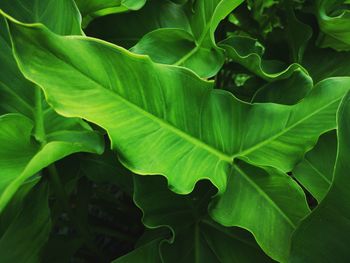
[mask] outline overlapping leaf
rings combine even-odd
[[[40,262],[40,253],[48,238],[49,232],[51,229],[51,221],[48,203],[48,187],[46,183],[41,183],[34,188],[25,199],[23,206],[18,214],[12,218],[11,222],[5,232],[0,237],[0,245],[1,261],[5,263],[17,262],[17,261],[25,263],[35,263]]]
[[[211,208],[211,216],[218,222],[226,226],[238,226],[247,229],[253,233],[257,241],[267,254],[272,258],[280,262],[284,262],[289,258],[290,242],[292,234],[301,220],[309,213],[309,210],[302,189],[289,176],[271,168],[264,170],[240,162],[235,165],[232,170],[232,174],[229,178],[227,189],[223,195],[216,198]]]
[[[307,153],[304,158],[293,170],[293,176],[320,202],[325,197],[331,185],[336,154],[337,147],[336,144],[336,136],[334,131],[333,131],[321,136],[317,144],[313,149],[313,150]]]
[[[79,119],[69,119],[59,116],[48,105],[42,97],[41,90],[22,75],[13,56],[11,44],[5,20],[1,18],[0,23],[1,28],[0,37],[0,66],[7,69],[0,73],[0,113],[5,115],[1,116],[1,144],[3,148],[1,152],[1,172],[2,177],[0,189],[0,210],[2,210],[20,186],[25,180],[53,162],[70,154],[81,151],[100,153],[103,149],[103,143],[97,134],[85,123]],[[73,3],[69,1],[53,1],[49,3],[34,1],[19,1],[4,1],[0,3],[0,7],[10,12],[17,17],[32,22],[43,22],[56,32],[62,34],[80,34],[80,24],[79,15]],[[56,11],[61,9],[66,10],[65,14]],[[54,9],[50,16],[45,13]],[[56,18],[53,24],[52,17]],[[39,143],[34,142],[34,137]],[[17,114],[5,114],[9,112]]]
[[[320,134],[335,128],[335,112],[342,97],[349,88],[350,82],[349,78],[339,78],[329,79],[319,83],[307,97],[298,104],[291,106],[272,104],[246,104],[234,98],[228,93],[212,89],[211,83],[205,82],[186,69],[175,67],[155,64],[145,57],[132,54],[120,48],[92,39],[77,37],[64,38],[53,34],[43,27],[24,25],[12,20],[10,29],[17,58],[25,75],[44,89],[50,104],[60,113],[66,116],[84,118],[97,124],[106,129],[112,141],[113,148],[119,152],[121,159],[126,166],[137,173],[146,174],[162,174],[166,176],[172,188],[178,193],[188,193],[193,189],[196,182],[201,179],[209,179],[222,193],[225,189],[234,158],[240,158],[254,164],[274,166],[284,171],[289,171],[315,143]],[[243,223],[226,213],[225,218],[217,215],[217,220],[228,225],[240,225],[253,232],[261,245],[269,255],[276,259],[286,260],[289,245],[288,240],[297,223],[307,212],[304,196],[295,183],[288,184],[288,178],[284,175],[276,176],[271,177],[262,175],[262,181],[255,182],[254,187],[241,187],[247,191],[253,189],[257,199],[262,198],[267,200],[263,207],[274,214],[256,215],[256,222],[247,220]],[[268,224],[270,215],[279,225],[282,234],[274,236],[275,232],[270,232]],[[292,210],[287,208],[282,192],[290,192],[289,199],[296,206]],[[223,198],[231,198],[231,187],[239,187],[230,183]],[[46,63],[50,63],[52,74],[43,73],[43,68],[47,69]],[[218,213],[224,213],[231,208],[223,206]],[[257,222],[259,218],[263,220],[260,229]],[[248,176],[253,176],[254,170],[249,170]],[[270,188],[275,182],[280,188]],[[82,59],[91,62],[81,64]],[[20,44],[26,42],[25,48]]]
[[[152,248],[154,253],[159,254],[163,262],[200,262],[204,261],[213,262],[271,262],[256,245],[252,237],[245,232],[236,228],[225,228],[219,225],[206,216],[208,203],[211,197],[215,192],[213,188],[208,187],[208,184],[199,184],[196,188],[194,192],[187,196],[182,196],[172,193],[167,187],[166,181],[162,178],[156,177],[143,178],[138,176],[134,177],[135,187],[134,198],[137,205],[143,210],[144,214],[143,221],[146,226],[153,228],[164,226],[168,226],[173,231],[173,239],[169,242],[158,242],[159,249]],[[159,200],[159,196],[162,196],[162,201]]]
[[[51,33],[41,26],[26,26],[11,21],[11,32],[21,68],[27,77],[42,86],[51,105],[61,114],[72,117],[81,117],[98,124],[108,131],[113,147],[119,152],[124,164],[136,172],[144,174],[164,174],[169,180],[171,186],[178,192],[188,193],[199,179],[209,178],[221,191],[225,189],[227,175],[233,159],[238,157],[260,165],[271,165],[286,171],[290,171],[304,153],[314,145],[319,135],[335,127],[335,112],[342,96],[349,89],[349,78],[336,78],[327,80],[317,85],[307,98],[294,106],[286,106],[274,104],[258,104],[250,105],[237,100],[228,93],[212,89],[211,83],[202,81],[190,72],[184,69],[156,64],[141,56],[136,56],[122,49],[92,39],[75,37],[64,38]],[[244,125],[252,122],[254,126]],[[269,124],[263,121],[269,118]],[[24,41],[27,46],[21,46]],[[85,60],[91,63],[81,63]],[[37,58],[33,64],[33,57]],[[49,73],[47,67],[50,63]]]
[[[147,54],[155,61],[160,63],[180,65],[191,69],[203,77],[212,77],[218,72],[224,61],[224,57],[223,50],[217,47],[215,41],[214,33],[220,22],[223,19],[234,9],[244,1],[240,0],[212,0],[196,1],[193,5],[191,1],[184,5],[180,5],[173,3],[168,0],[163,1],[155,0],[147,1],[145,8],[134,14],[127,14],[123,16],[117,17],[113,21],[119,30],[115,32],[114,38],[120,38],[124,41],[131,38],[135,42],[135,37],[140,40],[136,45],[131,48],[132,52],[139,54]],[[124,23],[128,21],[128,29],[124,28],[117,23]],[[109,40],[111,32],[108,36]]]
[[[350,9],[349,2],[345,0],[316,0],[316,13],[319,25],[322,32],[319,37],[318,42],[321,47],[330,47],[338,51],[350,51]]]
[[[349,118],[350,114],[350,95],[348,94],[344,99],[338,113],[338,128],[337,132],[338,138],[338,149],[332,184],[328,194],[308,218],[305,219],[294,235],[293,242],[292,256],[290,262],[344,262],[350,257],[350,253],[348,248],[350,225],[349,221],[350,215],[349,176],[349,158],[350,142],[349,140],[350,126]]]
[[[83,19],[83,25],[86,26],[95,18],[97,17],[115,13],[125,12],[129,10],[137,10],[143,7],[143,6],[147,0],[88,0],[75,0],[76,3],[82,15]]]
[[[101,153],[102,149],[100,137],[96,134],[90,131],[70,131],[66,133],[48,135],[46,143],[41,145],[35,141],[31,134],[33,127],[33,122],[28,118],[18,114],[9,114],[0,116],[0,141],[2,146],[0,150],[0,175],[1,179],[0,184],[0,210],[1,212],[23,182],[50,164],[70,154],[81,151]]]

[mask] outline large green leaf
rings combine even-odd
[[[220,22],[233,10],[243,2],[242,0],[204,0],[195,2],[193,7],[187,7],[186,11],[190,27],[190,32],[186,31],[186,28],[182,29],[174,29],[166,28],[153,31],[145,35],[130,51],[140,54],[148,54],[155,62],[173,64],[183,66],[191,69],[203,77],[212,77],[219,71],[224,61],[224,56],[223,51],[216,46],[214,33]],[[168,57],[169,50],[176,51],[171,53],[174,56]]]
[[[33,124],[31,120],[19,114],[8,114],[0,117],[0,141],[1,145],[0,154],[0,210],[1,212],[24,181],[40,171],[40,170],[54,162],[72,153],[83,151],[88,152],[101,153],[103,149],[100,137],[96,133],[89,131],[71,131],[67,132],[63,131],[56,134],[47,134],[47,139],[46,143],[40,145],[38,142],[34,141],[31,135]]]
[[[226,192],[221,196],[217,197],[214,201],[211,208],[211,216],[218,222],[226,226],[238,226],[247,229],[253,233],[258,243],[269,256],[280,262],[285,262],[289,254],[291,236],[298,224],[309,212],[303,191],[292,178],[287,175],[282,173],[275,169],[269,168],[265,171],[256,167],[240,162],[232,168],[232,174],[229,178]]]
[[[95,18],[97,17],[115,13],[125,12],[129,10],[137,10],[143,7],[146,1],[147,0],[75,0],[76,3],[82,15],[83,19],[83,25],[86,26]]]
[[[224,61],[224,57],[223,50],[217,47],[215,41],[214,33],[220,22],[223,19],[234,9],[244,1],[242,0],[208,0],[189,2],[185,5],[180,5],[173,3],[168,0],[150,0],[140,12],[113,17],[105,20],[115,25],[115,29],[111,32],[107,32],[107,39],[110,40],[112,35],[114,40],[119,44],[134,43],[139,39],[141,40],[131,48],[132,52],[139,54],[147,54],[155,61],[160,63],[180,65],[192,69],[198,74],[203,77],[210,77],[215,75],[221,67]],[[101,28],[101,22],[96,25]],[[97,31],[102,30],[97,27]],[[96,35],[101,37],[101,33]]]
[[[316,0],[316,13],[320,29],[322,33],[319,35],[318,42],[321,47],[330,47],[338,51],[350,51],[350,9],[349,2],[346,3],[346,0]]]
[[[82,34],[81,27],[81,18],[78,9],[72,0],[53,0],[47,1],[39,0],[0,0],[0,9],[1,9],[15,18],[19,20],[27,23],[42,22],[55,33],[65,35]]]
[[[331,185],[336,155],[337,148],[336,143],[336,135],[334,131],[333,131],[321,136],[316,146],[311,151],[306,154],[304,158],[293,170],[293,176],[316,198],[319,203],[326,195]]]
[[[39,22],[43,23],[55,33],[66,35],[75,34],[81,34],[80,23],[80,17],[79,12],[72,0],[34,1],[36,0],[4,0],[0,2],[0,9],[2,9],[17,19],[30,23]],[[24,78],[17,66],[12,54],[11,43],[8,34],[7,28],[4,19],[0,19],[0,67],[7,69],[0,72],[0,88],[2,95],[0,98],[0,113],[15,112],[19,112],[31,118],[34,118],[35,111],[34,107],[35,89],[34,85]],[[58,119],[49,108],[43,100],[43,105],[45,108],[45,115],[54,119]]]
[[[0,66],[8,70],[0,72],[0,90],[2,95],[0,99],[0,114],[9,112],[20,113],[28,117],[28,119],[21,115],[3,115],[1,124],[3,128],[1,139],[1,144],[7,146],[2,149],[1,173],[4,177],[0,187],[0,212],[4,207],[18,188],[25,180],[53,162],[69,154],[81,151],[100,153],[103,148],[103,143],[97,134],[85,123],[81,120],[76,118],[64,118],[53,111],[42,97],[41,90],[22,75],[13,56],[12,49],[5,20],[1,17],[0,24],[1,28],[0,37]],[[0,7],[7,10],[17,17],[33,22],[42,22],[48,25],[53,30],[61,34],[80,33],[80,28],[79,15],[73,3],[69,1],[52,1],[46,4],[42,1],[24,1],[17,0],[10,3],[6,1],[0,2]],[[41,144],[33,143],[32,134]],[[50,16],[46,15],[51,9],[56,9]],[[55,17],[55,23],[52,23],[51,17]],[[12,145],[18,138],[22,138],[16,142],[16,146]],[[12,131],[17,129],[21,130],[22,133]],[[8,155],[19,161],[15,162]]]
[[[305,219],[296,232],[293,239],[293,244],[291,258],[290,262],[333,262],[337,263],[346,262],[350,257],[350,252],[348,248],[350,241],[349,230],[350,232],[350,207],[349,176],[350,165],[349,167],[350,143],[349,137],[350,131],[350,93],[344,99],[338,112],[338,128],[337,132],[338,138],[338,150],[332,185],[327,195],[316,209]]]
[[[106,129],[112,141],[112,147],[117,150],[123,163],[134,172],[142,174],[162,174],[167,177],[172,188],[179,193],[187,193],[191,191],[198,180],[207,178],[221,191],[225,190],[227,177],[234,158],[241,158],[255,164],[273,166],[288,172],[316,142],[320,134],[335,128],[335,113],[341,98],[350,86],[350,78],[339,78],[329,79],[319,83],[307,97],[298,104],[291,106],[272,104],[246,104],[236,99],[226,91],[212,90],[212,83],[203,81],[186,69],[152,63],[147,57],[132,54],[121,48],[93,39],[78,37],[60,37],[37,25],[24,25],[12,20],[10,27],[16,53],[21,68],[25,75],[44,89],[49,102],[58,113],[70,117],[82,117]]]
[[[10,225],[2,236],[0,236],[0,246],[1,262],[6,263],[18,262],[29,263],[35,263],[40,262],[40,254],[41,250],[48,238],[51,227],[51,223],[50,212],[48,204],[48,187],[46,183],[40,183],[29,193],[23,203],[23,206],[20,212],[16,217],[12,218]]]
[[[170,186],[179,193],[189,193],[199,179],[209,179],[223,192],[226,186],[226,181],[234,158],[241,158],[255,164],[275,166],[288,172],[315,143],[319,135],[328,130],[335,128],[335,113],[342,96],[348,89],[350,82],[348,78],[329,79],[316,86],[306,99],[293,106],[288,106],[273,104],[247,104],[237,100],[228,93],[211,89],[210,83],[201,80],[190,72],[181,68],[155,64],[146,58],[133,55],[122,49],[94,40],[76,37],[65,38],[54,35],[42,27],[11,24],[11,31],[17,55],[22,69],[26,76],[43,87],[52,106],[63,115],[83,117],[104,127],[112,140],[113,148],[119,151],[123,163],[135,172],[143,174],[163,174],[168,178]],[[262,224],[246,221],[243,226],[252,231],[261,245],[269,255],[277,259],[285,259],[288,254],[290,236],[299,220],[308,212],[302,192],[283,175],[275,178],[281,188],[272,188],[274,181],[270,182],[270,177],[262,175],[263,181],[257,183],[256,199],[266,198],[265,209],[272,212],[256,218],[263,218],[265,223],[272,219],[281,223],[279,236],[270,230],[271,225]],[[226,212],[226,217],[217,216],[218,221],[240,226],[241,222]],[[290,209],[286,208],[283,195],[286,191],[291,193],[290,199],[296,205]],[[55,74],[45,75],[41,73],[48,60]],[[46,57],[39,63],[31,63],[28,58],[39,57]],[[88,63],[80,64],[81,57],[95,62],[91,68]],[[109,64],[108,73],[104,66],[107,59],[111,59],[113,64]],[[225,213],[227,207],[218,207],[216,213]],[[231,191],[227,191],[222,200],[230,199]],[[133,75],[131,83],[125,78],[131,71]],[[254,128],[248,127],[243,123],[254,123]],[[21,40],[27,44],[25,49],[20,46]],[[76,57],[77,50],[73,47],[79,48],[80,56]],[[74,74],[75,78],[68,78],[69,74]],[[282,213],[277,209],[282,204]],[[132,85],[134,90],[125,89]],[[45,43],[46,52],[41,43]],[[60,70],[55,71],[55,64]],[[269,123],[261,120],[270,119]],[[250,177],[255,171],[249,173]]]
[[[134,176],[134,199],[136,204],[142,209],[144,214],[143,223],[150,228],[154,228],[163,226],[167,226],[173,231],[173,239],[169,242],[162,242],[159,249],[163,262],[210,262],[214,263],[251,262],[270,262],[267,256],[262,253],[250,235],[244,231],[236,228],[226,228],[219,225],[206,216],[207,212],[208,203],[215,192],[213,188],[208,187],[208,184],[200,184],[190,195],[184,196],[178,195],[172,192],[168,189],[166,181],[160,177],[144,177]]]

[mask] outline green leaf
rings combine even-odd
[[[313,79],[300,70],[295,70],[289,78],[285,79],[277,80],[268,83],[259,88],[255,93],[252,99],[253,102],[271,102],[290,105],[294,104],[298,102],[302,99],[310,92],[313,87]]]
[[[316,83],[326,78],[332,77],[345,76],[350,76],[350,66],[349,62],[350,58],[350,52],[337,52],[331,49],[320,49],[312,46],[307,50],[303,64],[307,69],[312,77],[315,83]]]
[[[211,209],[211,216],[218,222],[226,226],[238,226],[247,229],[253,233],[257,241],[264,251],[272,258],[280,262],[285,262],[288,257],[290,246],[290,242],[292,234],[301,219],[307,215],[309,211],[303,191],[291,177],[272,168],[266,168],[266,171],[244,163],[240,162],[233,167],[232,174],[229,178],[226,192],[221,196],[217,197],[212,204]]]
[[[0,8],[2,10],[16,19],[28,23],[32,23],[39,22],[43,23],[55,33],[63,35],[78,35],[82,34],[81,27],[81,18],[78,9],[72,0],[52,0],[48,1],[28,0],[2,0],[0,3]]]
[[[307,78],[308,73],[300,64],[296,63],[287,66],[282,62],[274,60],[266,60],[262,58],[265,51],[265,48],[256,40],[252,38],[244,36],[233,36],[221,42],[219,46],[224,48],[227,52],[227,56],[235,62],[240,64],[263,79],[267,81],[271,81],[289,78],[295,71],[301,71]]]
[[[129,12],[106,16],[95,20],[84,31],[89,35],[115,43],[124,47],[129,48],[136,44],[144,35],[151,31],[162,28],[182,29],[189,32],[191,31],[188,18],[183,7],[167,0],[148,0],[144,7],[136,12]]]
[[[2,160],[0,173],[7,179],[1,182],[0,191],[0,211],[2,210],[15,192],[25,180],[53,162],[70,154],[81,151],[100,153],[103,149],[103,143],[97,133],[93,132],[89,126],[81,120],[76,118],[67,119],[55,113],[42,97],[41,90],[25,78],[18,67],[12,52],[12,47],[5,20],[1,17],[0,22],[1,29],[0,36],[0,66],[8,70],[0,72],[0,90],[2,94],[0,101],[0,113],[21,113],[30,119],[28,119],[21,115],[3,115],[1,124],[4,130],[1,136],[1,144],[8,146],[1,151]],[[69,1],[52,1],[48,4],[41,1],[12,1],[11,5],[6,1],[1,2],[0,7],[8,10],[16,16],[32,22],[42,22],[46,24],[56,32],[63,34],[80,33],[80,23],[78,18],[73,22],[69,19],[79,15],[73,3]],[[13,158],[18,161],[16,169],[11,168],[14,164],[10,154],[13,154]],[[52,9],[56,10],[49,17],[46,13]],[[12,131],[19,125],[21,133]],[[33,142],[32,134],[40,144]],[[51,17],[55,17],[55,23],[52,23]],[[16,153],[21,148],[24,152]],[[10,145],[16,142],[16,147]],[[31,14],[26,16],[27,12]]]
[[[159,246],[162,241],[168,237],[168,233],[167,229],[163,228],[157,228],[159,229],[145,231],[145,233],[140,239],[137,245],[134,250],[123,256],[116,259],[111,263],[138,263],[142,257],[143,263],[160,263],[162,262],[159,249]]]
[[[249,262],[271,262],[265,254],[258,248],[250,235],[245,231],[235,228],[226,228],[221,226],[214,222],[206,216],[208,203],[215,192],[213,187],[208,187],[208,184],[200,184],[190,195],[184,196],[178,195],[172,192],[168,189],[166,181],[160,177],[146,177],[134,176],[135,186],[134,199],[136,204],[142,209],[144,214],[143,223],[150,228],[155,228],[163,226],[169,227],[173,233],[173,237],[171,241],[164,240],[160,245],[159,251],[164,262],[210,262],[214,263]]]
[[[318,202],[321,202],[326,195],[331,185],[336,155],[337,148],[336,143],[336,135],[334,130],[330,132],[321,136],[317,144],[311,151],[306,154],[304,158],[293,170],[293,174],[296,179],[316,198]]]
[[[346,95],[339,109],[337,118],[338,126],[337,134],[338,138],[338,149],[332,184],[331,188],[326,196],[317,208],[303,222],[295,233],[293,239],[293,244],[290,262],[343,262],[350,258],[350,252],[348,248],[350,241],[349,230],[350,232],[350,211],[349,172],[350,168],[349,164],[350,144],[349,136],[350,132],[350,94]]]
[[[81,151],[98,153],[102,152],[100,137],[96,134],[90,131],[72,131],[68,134],[63,134],[51,135],[46,143],[41,145],[33,140],[31,134],[33,127],[32,121],[23,115],[15,114],[9,114],[0,116],[0,141],[1,145],[0,154],[0,176],[1,180],[0,185],[0,213],[22,184],[29,178],[37,173],[42,169],[54,162],[70,154]]]
[[[343,0],[316,0],[316,13],[321,33],[318,38],[318,43],[320,47],[330,47],[338,51],[350,51],[350,8],[349,3],[347,3]]]
[[[326,80],[318,84],[301,103],[291,106],[272,104],[248,104],[235,99],[230,93],[220,90],[212,90],[212,83],[201,80],[191,72],[183,68],[162,65],[153,63],[146,57],[132,54],[123,49],[98,40],[80,37],[63,37],[52,34],[42,26],[20,24],[12,20],[10,27],[15,50],[21,69],[27,78],[40,85],[44,90],[50,105],[59,113],[68,117],[82,117],[106,129],[112,142],[112,146],[118,153],[123,164],[133,171],[140,174],[161,174],[167,177],[173,190],[179,193],[189,193],[199,179],[208,179],[223,192],[233,159],[240,158],[257,165],[273,166],[286,172],[291,170],[307,151],[313,147],[320,134],[335,128],[335,113],[341,98],[349,88],[350,78],[336,78]]]
[[[224,55],[222,50],[217,47],[215,40],[214,33],[220,22],[233,10],[243,2],[242,0],[204,0],[202,1],[196,1],[193,7],[193,11],[186,10],[190,27],[190,31],[186,33],[186,28],[181,29],[166,29],[153,31],[145,35],[130,51],[140,54],[148,54],[155,62],[166,63],[183,66],[191,69],[202,77],[212,77],[217,73],[223,64],[224,60]],[[166,56],[170,50],[176,50],[176,52],[172,52],[173,57]]]
[[[131,10],[137,10],[143,7],[147,0],[75,0],[76,3],[82,15],[83,19],[83,23],[84,27],[88,25],[94,18],[111,14],[125,12]]]
[[[302,63],[306,47],[308,43],[312,36],[312,28],[308,25],[302,22],[297,18],[293,9],[289,4],[286,11],[287,15],[286,37],[292,53],[293,62]]]
[[[2,236],[5,232],[14,219],[20,212],[22,208],[24,199],[33,187],[40,181],[41,177],[39,176],[34,176],[24,182],[13,197],[11,201],[7,206],[5,210],[1,213],[0,218],[0,236]]]
[[[144,54],[148,55],[156,62],[167,64],[173,64],[190,68],[202,77],[210,77],[215,75],[221,67],[224,61],[224,57],[223,50],[217,47],[215,41],[214,33],[219,24],[229,13],[243,2],[242,0],[212,0],[196,1],[193,6],[189,1],[186,5],[180,5],[173,3],[168,0],[149,0],[143,9],[138,12],[107,18],[88,29],[87,32],[95,36],[101,37],[105,36],[109,41],[115,42],[125,47],[129,47],[139,41],[136,45],[131,48],[131,51],[138,54]],[[100,29],[105,22],[115,25],[114,30],[106,32]],[[97,35],[95,31],[99,32]]]
[[[24,201],[23,207],[19,214],[14,218],[4,234],[0,238],[0,244],[1,262],[8,263],[16,262],[31,263],[41,262],[40,257],[40,253],[42,248],[46,242],[51,228],[50,212],[48,204],[48,185],[45,183],[39,183],[29,194]]]

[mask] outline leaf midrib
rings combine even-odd
[[[296,226],[292,221],[277,204],[270,198],[268,194],[264,191],[253,181],[252,181],[246,173],[236,165],[233,165],[234,169],[236,169],[242,176],[243,174],[242,178],[246,179],[246,180],[262,197],[269,202],[285,220],[293,229],[296,229]]]
[[[160,126],[164,127],[189,142],[193,145],[197,146],[215,155],[220,159],[225,161],[232,164],[232,157],[222,152],[203,142],[197,138],[193,136],[186,133],[178,128],[174,126],[162,119],[150,113],[143,108],[131,102],[124,98],[113,90],[111,90],[105,87],[93,78],[78,68],[72,63],[67,62],[58,56],[50,50],[48,50],[52,55],[82,75],[86,78],[90,80],[98,86],[101,89],[105,92],[108,93],[122,101],[125,104],[131,108],[159,124]],[[82,39],[79,37],[73,37],[77,39]],[[79,115],[75,117],[80,117]]]
[[[329,185],[331,185],[331,181],[314,165],[306,158],[305,157],[305,161],[308,163],[312,170],[313,170]]]
[[[334,103],[338,101],[340,101],[341,97],[336,99],[335,99],[323,106],[319,108],[315,111],[291,125],[281,131],[270,137],[258,143],[251,147],[239,152],[232,156],[233,159],[241,156],[245,156],[274,140],[288,132],[297,126],[320,112],[328,107]]]
[[[164,127],[180,137],[191,143],[193,145],[195,145],[203,149],[225,161],[231,164],[234,158],[246,155],[256,150],[288,132],[289,131],[326,108],[335,102],[340,100],[340,98],[333,100],[322,107],[291,125],[287,128],[263,141],[251,147],[232,155],[228,155],[219,150],[215,149],[211,145],[207,144],[195,137],[186,133],[178,128],[174,126],[162,119],[148,112],[141,107],[129,101],[118,94],[113,90],[113,91],[105,87],[93,78],[78,68],[72,63],[67,62],[58,56],[50,50],[48,50],[52,55],[65,64],[69,66],[74,70],[93,82],[104,91],[110,93],[119,99],[124,103],[143,115],[154,121],[160,125],[160,126]],[[117,50],[123,52],[123,50],[119,49],[113,45],[112,47]],[[80,40],[82,39],[78,36],[74,37],[70,37]],[[91,41],[98,43],[92,40],[88,40]]]

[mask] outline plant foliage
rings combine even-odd
[[[347,175],[350,168],[350,2],[345,0],[274,0],[268,1],[210,0],[0,0],[0,262],[58,262],[168,263],[177,262],[239,263],[268,262],[349,262],[350,180]]]

